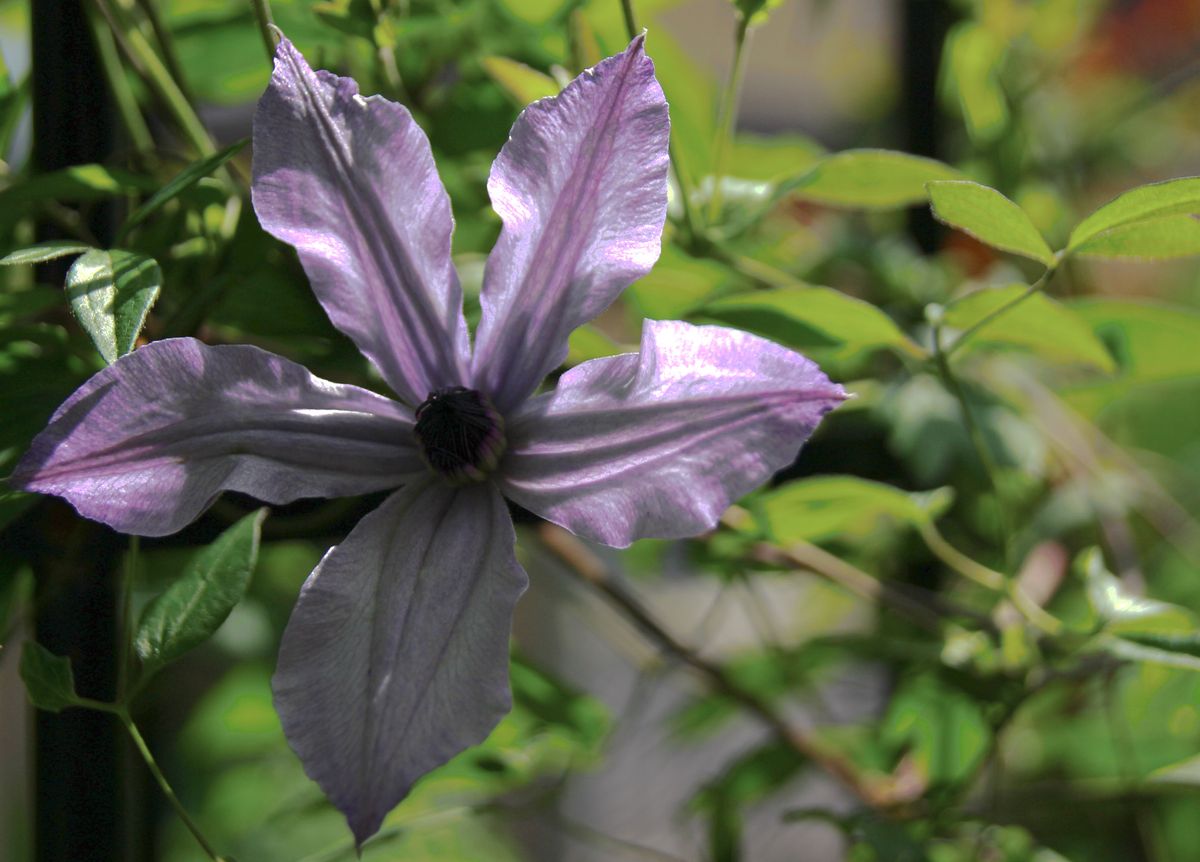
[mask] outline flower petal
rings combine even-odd
[[[488,393],[501,412],[510,409],[535,390],[543,378],[565,358],[570,331],[599,314],[633,281],[649,271],[658,257],[666,209],[669,124],[667,105],[639,35],[625,51],[584,72],[558,96],[533,103],[521,113],[491,171],[487,189],[505,226],[486,266],[473,375],[476,387]]]
[[[501,466],[500,489],[516,503],[584,537],[620,548],[644,537],[673,538],[694,535],[714,526],[727,506],[790,463],[823,416],[847,396],[811,360],[764,339],[738,330],[670,321],[646,321],[639,354],[626,354],[585,362],[564,374],[554,392],[532,399],[510,420],[510,451]]]
[[[384,817],[408,792],[417,779],[467,747],[481,742],[512,706],[508,680],[508,643],[513,607],[528,582],[514,555],[514,530],[502,497],[488,484],[455,490],[433,480],[401,489],[360,522],[343,543],[330,550],[305,583],[283,637],[272,689],[288,740],[310,775],[344,814],[359,845],[377,831]]]
[[[411,412],[402,405],[365,390],[318,379],[300,365],[249,345],[209,347],[192,338],[160,340],[125,356],[92,377],[61,406],[21,460],[9,481],[17,488],[65,497],[82,515],[127,533],[156,536],[175,532],[196,518],[222,489],[240,491],[275,504],[302,498],[357,494],[394,487],[423,469],[413,439]]]
[[[315,293],[336,326],[352,338],[406,404],[417,406],[436,388],[464,383],[470,347],[461,307],[461,290],[450,256],[453,225],[448,197],[437,175],[427,138],[404,107],[377,96],[362,98],[354,81],[311,69],[289,41],[279,41],[274,73],[255,114],[253,140],[253,203],[264,229],[296,247]]]

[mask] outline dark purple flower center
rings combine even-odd
[[[415,431],[423,458],[430,468],[455,485],[484,479],[497,465],[506,447],[503,419],[485,395],[472,389],[457,386],[439,389],[431,393],[416,411]]]

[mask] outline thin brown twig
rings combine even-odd
[[[888,791],[889,777],[865,775],[849,760],[820,741],[811,730],[789,722],[772,706],[744,687],[721,667],[708,661],[668,632],[635,597],[616,580],[606,565],[572,534],[552,524],[544,523],[538,527],[538,535],[544,546],[578,578],[596,590],[643,634],[663,651],[695,671],[707,681],[713,689],[743,707],[769,729],[779,740],[835,778],[864,802],[875,808],[890,808],[897,802]]]

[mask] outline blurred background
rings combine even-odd
[[[487,741],[423,780],[363,851],[365,860],[606,860],[1190,862],[1200,846],[1200,639],[1200,278],[1189,248],[1149,262],[1114,255],[1065,259],[1040,293],[991,323],[984,317],[1042,270],[934,221],[918,190],[885,196],[904,168],[840,188],[824,185],[833,152],[878,147],[933,159],[1015,200],[1056,250],[1088,212],[1135,185],[1200,173],[1200,3],[1195,0],[635,0],[632,6],[671,106],[676,169],[663,256],[654,271],[572,340],[571,364],[636,346],[644,318],[678,318],[743,327],[805,352],[857,397],[829,417],[793,466],[730,513],[719,530],[690,542],[641,542],[624,552],[579,545],[564,559],[535,520],[519,513],[519,551],[533,585],[517,610],[512,671],[516,708]],[[251,5],[243,0],[2,0],[0,21],[0,253],[57,235],[108,247],[121,217],[190,163],[244,137],[270,71]],[[0,859],[204,860],[109,717],[77,710],[35,713],[17,674],[20,643],[32,637],[73,660],[80,693],[103,699],[112,689],[117,574],[127,562],[127,540],[76,519],[64,504],[4,491],[0,510]],[[618,0],[272,0],[274,20],[312,62],[408,105],[429,136],[456,214],[455,257],[475,323],[483,263],[500,226],[486,199],[486,174],[518,111],[629,41]],[[304,577],[379,498],[279,506],[268,518],[250,592],[212,639],[153,680],[134,715],[184,804],[223,853],[242,862],[321,862],[355,858],[348,831],[285,745],[267,685],[282,630]],[[320,377],[382,388],[313,300],[293,252],[263,234],[248,204],[249,149],[183,191],[120,241],[161,264],[163,289],[142,336],[255,343],[306,364]],[[61,299],[64,268],[0,268],[0,475],[7,473],[58,403],[103,363]],[[143,542],[133,601],[138,608],[179,576],[193,554],[255,505],[229,494],[177,537]],[[979,568],[1015,579],[1037,607],[1022,612],[980,582]],[[933,329],[975,333],[942,370]],[[828,756],[809,758],[764,713],[800,730]],[[580,566],[600,569],[609,592],[581,577]],[[65,834],[85,836],[84,850],[63,851]],[[620,597],[643,609],[654,627],[636,621]]]

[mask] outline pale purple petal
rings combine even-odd
[[[302,498],[350,495],[395,487],[423,468],[413,441],[412,413],[403,405],[357,387],[335,384],[316,378],[301,366],[250,345],[209,347],[192,338],[161,340],[128,354],[87,381],[60,407],[14,471],[9,483],[25,490],[65,497],[82,515],[127,533],[151,536],[171,534],[195,519],[223,489],[240,491],[274,504]]]
[[[546,374],[565,359],[569,333],[601,312],[632,282],[649,271],[658,257],[666,206],[669,124],[667,105],[639,35],[624,52],[583,73],[558,96],[533,103],[517,119],[510,138],[493,165],[488,187],[492,202],[505,224],[486,266],[473,375],[476,384],[504,412],[534,391]]]
[[[530,400],[510,419],[509,454],[501,465],[500,489],[516,503],[584,537],[620,548],[644,537],[673,538],[694,535],[715,526],[727,506],[789,464],[825,414],[846,397],[808,358],[740,330],[675,322],[645,322],[640,352],[585,362],[564,374],[554,392]]]
[[[449,199],[437,175],[428,141],[405,108],[377,96],[361,97],[354,80],[312,70],[287,39],[279,41],[272,81],[258,104],[253,133],[253,205],[265,230],[296,247],[314,292],[336,326],[351,337],[405,402],[416,407],[434,388],[464,384],[469,354],[467,331],[461,308],[461,290],[450,256],[453,225]]]
[[[273,685],[275,703],[288,739],[309,774],[346,817],[359,845],[377,831],[385,815],[403,798],[418,779],[465,748],[481,742],[512,706],[508,680],[508,643],[513,607],[528,582],[514,555],[514,532],[504,501],[490,484],[453,489],[436,480],[400,490],[358,524],[343,543],[330,550],[305,583],[284,635]]]

